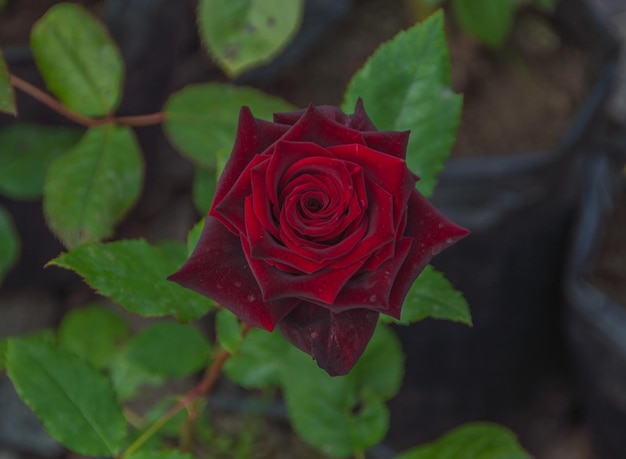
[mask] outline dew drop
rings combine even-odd
[[[237,281],[234,285],[238,288],[242,287],[242,283]]]
[[[255,297],[255,296],[251,294],[250,293],[247,297],[248,302],[254,302],[256,298]]]

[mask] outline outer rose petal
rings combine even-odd
[[[414,243],[402,267],[399,271],[392,289],[390,299],[390,315],[395,316],[391,311],[400,311],[405,298],[412,284],[433,256],[462,238],[469,234],[468,230],[453,223],[433,207],[416,189],[409,200],[405,236],[414,238]]]
[[[239,119],[235,143],[230,157],[218,181],[215,194],[212,208],[222,200],[224,196],[228,193],[241,173],[248,165],[254,156],[260,154],[281,137],[289,128],[289,126],[268,122],[254,118],[248,107],[243,107],[240,111]]]
[[[243,252],[239,238],[232,233],[215,218],[208,215],[203,232],[194,252],[180,270],[168,277],[168,279],[211,298],[249,324],[271,331],[280,320],[300,301],[291,297],[272,301],[264,301],[256,280],[252,274]]]
[[[339,313],[335,313],[312,303],[303,302],[295,308],[279,324],[280,330],[292,344],[312,356],[320,367],[328,372],[332,376],[340,376],[348,373],[364,351],[375,330],[379,314],[373,311],[365,309],[354,309]]]

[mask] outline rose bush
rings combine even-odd
[[[468,233],[442,216],[414,187],[418,177],[408,169],[404,160],[409,132],[380,132],[372,123],[359,100],[353,115],[347,115],[332,106],[310,107],[306,110],[274,115],[274,123],[256,119],[246,107],[241,110],[234,149],[218,183],[214,201],[195,251],[181,269],[168,278],[212,298],[249,324],[271,331],[276,325],[295,346],[308,353],[331,375],[346,375],[362,354],[374,331],[380,312],[399,319],[403,302],[413,282],[432,257]]]

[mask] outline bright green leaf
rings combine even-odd
[[[514,434],[505,428],[492,423],[471,423],[457,428],[431,443],[410,450],[398,456],[397,459],[530,459],[530,455],[520,446]]]
[[[161,250],[142,240],[126,240],[108,243],[87,243],[57,257],[49,264],[73,270],[83,277],[90,286],[133,313],[149,317],[171,315],[182,321],[194,320],[203,315],[209,310],[213,303],[207,298],[167,280],[166,277],[179,269],[186,259],[185,246],[181,244],[180,259],[165,256]]]
[[[193,200],[197,210],[204,215],[208,213],[212,204],[218,178],[216,174],[215,168],[208,168],[196,165],[193,186]]]
[[[189,375],[199,370],[207,365],[210,352],[209,344],[196,327],[169,321],[163,321],[148,327],[140,332],[128,345],[128,359],[154,374],[171,377],[180,377]]]
[[[232,354],[236,353],[242,340],[241,325],[238,318],[231,312],[226,309],[222,308],[217,312],[216,319],[216,330],[218,341],[225,350]]]
[[[181,452],[177,450],[172,450],[170,451],[142,451],[131,455],[126,457],[126,459],[195,459],[192,455]]]
[[[195,224],[188,234],[187,241],[187,252],[188,256],[192,254],[199,240],[204,227],[205,222],[205,218],[203,218]]]
[[[116,456],[125,444],[126,430],[126,423],[109,380],[75,355],[55,348],[48,344],[31,340],[12,339],[9,343],[7,354],[7,366],[8,374],[21,398],[34,412],[43,423],[50,435],[69,449],[79,454],[94,456]]]
[[[237,353],[227,360],[224,369],[227,376],[236,383],[247,388],[263,388],[280,385],[282,369],[289,366],[288,357],[293,346],[277,331],[271,333],[264,330],[254,328],[247,333],[241,344]]]
[[[46,171],[53,160],[74,147],[83,133],[79,130],[61,127],[54,127],[29,124],[13,124],[0,130],[0,181],[0,193],[15,199],[22,200],[38,199],[42,193]]]
[[[92,305],[87,307],[72,310],[64,318],[59,328],[58,333],[59,346],[78,355],[99,369],[103,368],[111,358],[122,341],[129,337],[130,331],[126,321],[118,314],[103,306],[97,305]]]
[[[213,83],[190,86],[172,95],[165,105],[165,129],[172,143],[185,155],[195,162],[206,167],[215,169],[217,151],[224,150],[229,153],[233,148],[240,108],[247,105],[257,118],[270,119],[273,113],[293,110],[292,106],[280,99],[251,88]]]
[[[46,14],[33,26],[31,34],[31,45],[34,58],[49,90],[59,98],[62,103],[71,109],[88,116],[103,116],[113,111],[117,106],[121,96],[124,72],[124,66],[119,50],[102,25],[85,9],[79,5],[68,3],[61,3],[50,8]]]
[[[50,165],[44,184],[44,211],[50,227],[68,248],[90,241],[97,241],[112,236],[115,225],[133,206],[140,193],[143,177],[143,161],[134,134],[129,128],[109,125],[89,129],[75,148],[59,157]]]
[[[436,185],[436,179],[449,155],[456,136],[462,102],[462,97],[454,93],[450,87],[450,62],[446,44],[442,12],[438,12],[422,23],[398,34],[390,41],[381,46],[359,71],[354,76],[347,89],[343,106],[345,113],[351,112],[358,97],[363,98],[365,109],[379,130],[411,130],[406,159],[408,167],[420,177],[417,187],[427,197]]]
[[[15,103],[15,99],[13,90],[10,79],[10,75],[2,54],[0,49],[0,112],[5,112],[13,115],[17,114]],[[2,6],[1,1],[0,3],[0,9]]]
[[[0,283],[10,268],[17,262],[20,248],[19,236],[15,228],[11,218],[4,208],[0,206]]]
[[[303,14],[304,0],[267,0],[261,1],[239,0],[200,0],[198,8],[198,24],[202,40],[218,63],[230,77],[234,77],[249,69],[269,62],[285,47],[297,31]]]
[[[508,34],[511,29],[518,4],[518,0],[453,0],[454,14],[463,28],[476,37],[482,42],[487,45],[496,48],[501,47]]]
[[[469,307],[462,294],[453,287],[443,274],[428,265],[413,284],[404,302],[400,321],[396,321],[385,316],[380,316],[383,321],[407,325],[427,318],[440,319],[458,322],[471,326],[472,322]]]

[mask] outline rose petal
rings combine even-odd
[[[364,351],[375,330],[379,313],[365,309],[355,309],[339,313],[332,312],[327,309],[311,303],[303,302],[291,311],[279,324],[280,330],[291,343],[313,357],[319,366],[333,376],[345,375],[350,371]]]
[[[350,128],[330,118],[317,108],[313,106],[309,106],[300,119],[299,118],[280,140],[287,141],[312,142],[323,147],[356,143],[366,145],[362,132]]]
[[[245,258],[239,239],[215,218],[208,216],[200,239],[193,253],[180,270],[168,277],[168,279],[211,298],[231,311],[241,319],[248,323],[271,331],[277,322],[290,312],[299,301],[291,297],[267,302],[263,300],[262,294]]]
[[[213,207],[222,200],[232,187],[243,171],[249,164],[253,157],[260,154],[281,137],[289,128],[289,126],[268,122],[254,118],[248,107],[242,107],[240,111],[235,143],[231,154],[217,183]]]
[[[415,238],[411,250],[397,276],[390,297],[390,310],[400,310],[408,291],[415,280],[434,255],[469,234],[469,231],[453,223],[433,207],[416,189],[409,199],[405,236]]]

